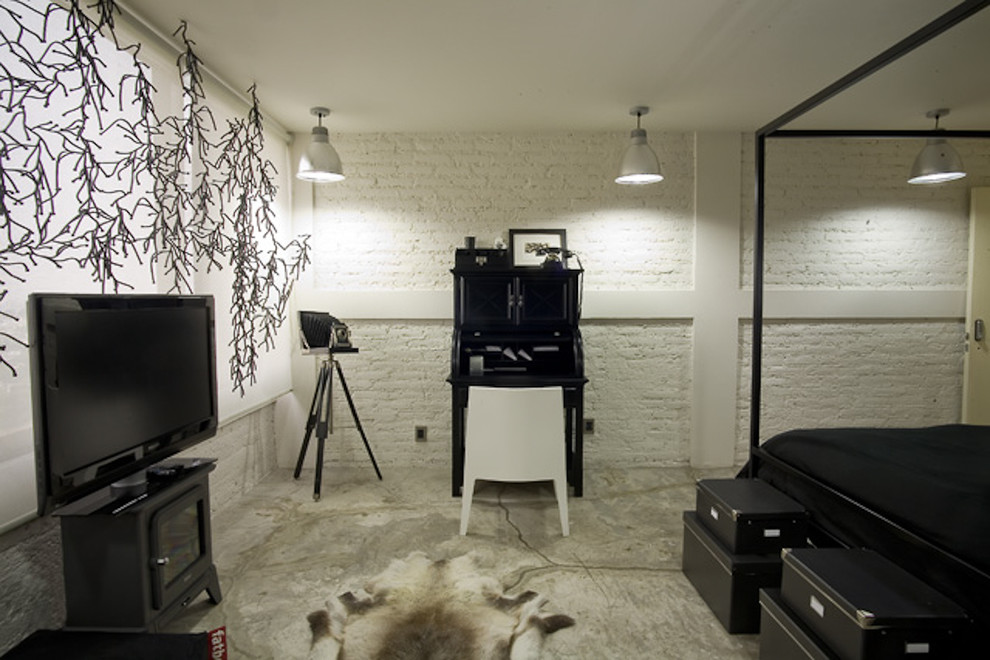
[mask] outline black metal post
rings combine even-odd
[[[751,478],[756,474],[756,459],[755,450],[760,445],[761,382],[763,320],[764,265],[765,253],[765,180],[766,150],[766,135],[757,134],[755,145],[755,165],[756,169],[755,204],[754,262],[752,334],[750,433],[750,454],[749,469]]]

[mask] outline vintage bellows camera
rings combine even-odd
[[[303,350],[313,350],[343,348],[351,348],[350,331],[347,325],[328,313],[311,311],[299,311],[300,338]]]

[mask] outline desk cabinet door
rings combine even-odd
[[[524,275],[487,273],[457,276],[458,291],[456,300],[458,325],[490,330],[497,327],[520,326],[572,326],[577,323],[576,277],[570,274],[538,272]]]
[[[573,324],[573,313],[570,290],[571,282],[570,278],[533,276],[519,279],[518,284],[519,293],[517,305],[518,309],[518,321],[521,325],[544,324]]]
[[[461,323],[472,325],[510,325],[515,322],[514,307],[514,278],[510,276],[461,277]]]

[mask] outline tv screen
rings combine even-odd
[[[135,473],[216,433],[217,407],[213,298],[209,296],[32,294],[29,298],[29,323],[39,515],[68,503]]]

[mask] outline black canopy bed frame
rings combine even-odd
[[[969,0],[960,4],[755,132],[756,175],[750,431],[750,460],[739,476],[764,480],[802,503],[811,514],[813,542],[851,547],[869,547],[923,578],[963,607],[981,630],[990,629],[990,427],[945,426],[926,429],[822,429],[782,433],[760,445],[760,428],[765,226],[766,148],[768,139],[807,138],[990,138],[990,130],[787,130],[783,127],[868,76],[990,6],[990,0]],[[944,478],[930,480],[935,466]]]

